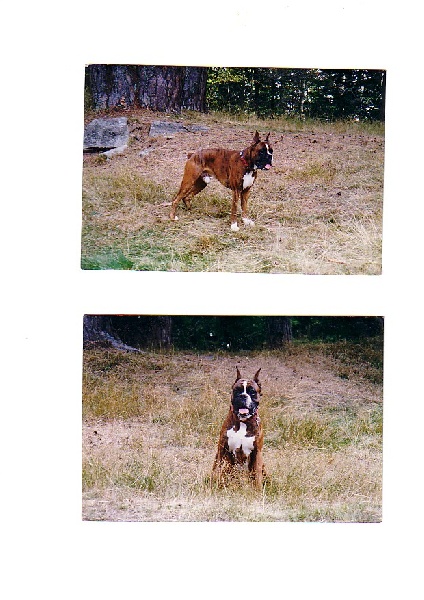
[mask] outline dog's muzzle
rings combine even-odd
[[[255,415],[258,409],[259,403],[252,399],[250,395],[242,393],[236,393],[232,399],[232,403],[233,411],[241,421],[247,420],[248,419]]]
[[[260,151],[255,161],[255,165],[257,169],[262,169],[260,170],[269,169],[272,167],[273,155],[273,151],[267,147],[263,147]]]

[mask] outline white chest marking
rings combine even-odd
[[[243,190],[252,186],[255,180],[254,174],[253,171],[251,172],[247,172],[243,177]]]
[[[245,456],[249,456],[253,449],[254,445],[255,436],[246,437],[246,424],[241,422],[240,425],[240,429],[236,431],[232,428],[227,431],[227,436],[228,440],[229,450],[234,453],[237,449],[241,448]]]

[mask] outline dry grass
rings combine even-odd
[[[127,151],[108,160],[98,156],[88,155],[84,157],[82,263],[84,268],[186,271],[224,271],[321,274],[381,274],[381,259],[384,135],[381,127],[362,124],[325,124],[279,119],[266,121],[187,113],[178,118],[186,123],[197,121],[209,126],[208,132],[186,132],[167,137],[148,138],[149,123],[156,118],[171,119],[175,117],[140,111],[128,114],[131,132],[131,142]],[[179,209],[180,220],[174,224],[168,220],[169,207],[160,206],[173,198],[180,184],[187,152],[202,147],[222,147],[242,149],[248,145],[256,127],[263,133],[270,131],[274,149],[274,167],[270,172],[260,173],[250,198],[250,214],[257,221],[254,228],[242,227],[238,233],[231,232],[229,226],[230,192],[215,181],[194,199],[192,210]],[[141,157],[139,151],[149,149],[149,154]]]
[[[346,344],[341,347],[336,345],[294,346],[290,351],[216,355],[146,352],[136,355],[106,350],[86,350],[84,358],[83,439],[83,518],[87,520],[182,521],[304,521],[375,522],[381,520],[382,450],[382,388],[352,348],[350,355],[357,358],[350,361]],[[254,491],[242,471],[224,490],[210,486],[209,478],[221,424],[229,406],[229,390],[235,375],[235,364],[247,375],[262,366],[264,395],[260,406],[265,428],[264,453],[268,476],[263,493]]]

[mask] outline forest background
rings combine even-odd
[[[345,120],[385,120],[385,109],[386,71],[370,69],[301,69],[250,67],[197,67],[118,65],[92,65],[86,67],[85,103],[86,109],[120,109],[136,106],[164,112],[171,111],[192,110],[203,112],[210,111],[222,111],[234,114],[250,114],[262,118],[288,116],[304,119],[321,119],[326,121]]]

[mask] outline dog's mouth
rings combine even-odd
[[[238,418],[241,420],[245,420],[253,416],[253,413],[250,412],[249,409],[246,408],[242,408],[238,410]]]
[[[272,165],[271,163],[267,163],[263,165],[261,164],[257,164],[256,167],[261,170],[267,170],[271,169]]]

